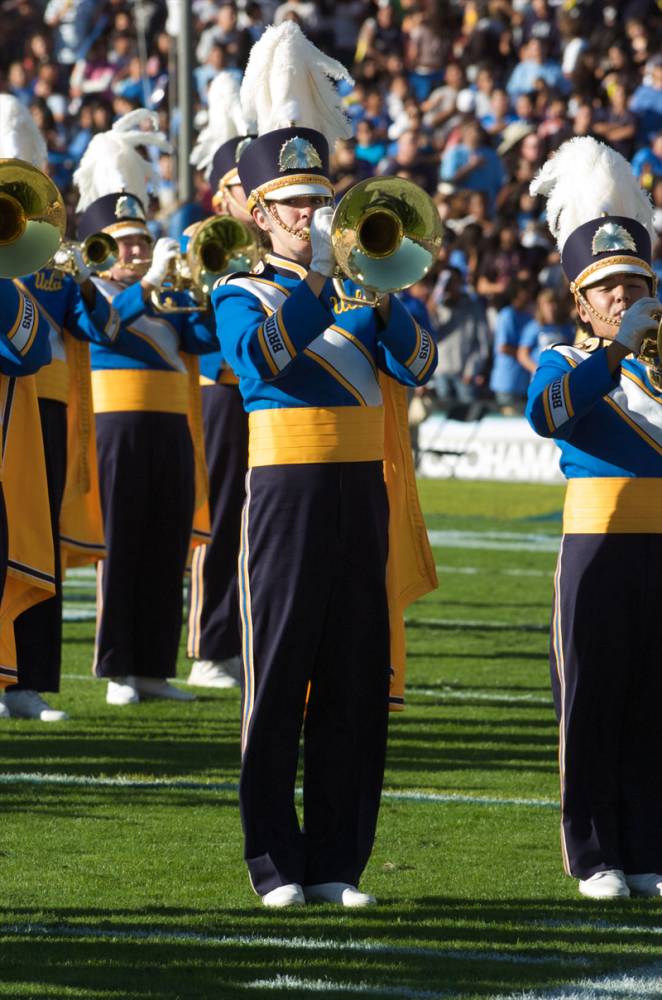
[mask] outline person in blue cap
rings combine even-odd
[[[538,434],[554,438],[560,449],[561,468],[568,479],[563,518],[563,535],[555,578],[550,654],[552,686],[560,733],[562,855],[566,873],[578,879],[580,894],[595,899],[662,895],[662,730],[658,722],[662,689],[656,626],[662,599],[662,364],[655,343],[662,305],[655,296],[657,280],[651,265],[652,208],[620,154],[590,138],[577,138],[565,143],[531,183],[532,193],[547,195],[547,215],[586,337],[575,346],[556,344],[543,351],[529,389],[527,417]]]

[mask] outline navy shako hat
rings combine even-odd
[[[651,239],[646,227],[633,218],[617,215],[604,215],[581,225],[572,232],[563,246],[561,257],[562,267],[569,281],[571,292],[587,287],[613,274],[622,273],[638,274],[654,281],[655,275],[651,264],[652,256]]]
[[[256,134],[236,136],[228,140],[218,147],[213,157],[209,179],[210,185],[214,195],[221,186],[229,186],[241,184],[237,169],[239,159],[250,143],[256,138]]]
[[[152,238],[146,224],[144,207],[137,196],[126,191],[121,191],[99,197],[91,203],[79,217],[77,228],[78,239],[83,239],[92,234],[103,231],[116,238],[126,236],[140,234]]]
[[[310,128],[294,126],[267,132],[252,141],[242,154],[238,166],[240,180],[248,198],[247,208],[249,213],[260,199],[279,201],[308,194],[333,198],[333,186],[329,178],[329,152],[327,140],[322,133]]]

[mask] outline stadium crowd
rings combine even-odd
[[[221,69],[243,76],[250,48],[268,25],[294,19],[313,42],[351,68],[355,86],[344,85],[344,103],[353,124],[353,137],[338,145],[331,168],[338,195],[368,175],[397,174],[417,182],[433,197],[446,228],[444,250],[436,270],[401,296],[408,307],[440,340],[439,377],[422,394],[423,403],[451,409],[460,418],[487,408],[507,413],[523,411],[528,382],[541,348],[551,341],[574,339],[572,303],[546,223],[542,200],[529,195],[529,183],[546,158],[568,137],[590,135],[605,141],[625,156],[654,203],[657,233],[662,236],[662,55],[658,54],[662,15],[653,0],[633,0],[618,4],[540,0],[300,0],[193,0],[195,51],[195,125],[204,127],[208,84]],[[129,110],[143,105],[159,112],[162,130],[174,137],[179,124],[172,103],[175,50],[167,0],[5,0],[1,5],[4,29],[0,45],[0,88],[25,102],[47,139],[50,173],[73,211],[72,174],[92,137]],[[152,223],[155,235],[180,235],[182,215],[176,204],[174,157],[161,153],[158,163],[162,181]],[[196,206],[188,206],[188,218],[209,215],[211,192],[200,174],[196,179]],[[662,243],[654,248],[655,270],[662,271]]]

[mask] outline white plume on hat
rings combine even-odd
[[[154,147],[164,152],[171,152],[172,148],[163,133],[158,130],[158,119],[155,113],[141,107],[126,114],[116,121],[110,130],[93,137],[73,177],[80,194],[77,210],[82,212],[95,200],[106,195],[126,190],[138,197],[146,209],[149,186],[157,192],[159,184],[159,174],[153,164],[142,156],[137,147]]]
[[[628,163],[623,156],[612,148],[590,137],[576,137],[562,144],[552,159],[546,162],[531,183],[529,190],[532,195],[544,195],[547,199],[547,222],[561,252],[568,237],[580,226],[605,214],[633,219],[645,227],[653,240],[652,206],[646,193],[641,189]]]
[[[291,21],[285,21],[281,25],[268,27],[252,48],[241,87],[241,104],[245,120],[257,122],[258,135],[293,125],[315,129],[324,135],[332,152],[337,139],[351,136],[351,125],[342,108],[341,99],[332,81],[346,80],[350,85],[353,81],[347,69],[339,62],[325,55],[305,37],[298,25]]]
[[[27,108],[14,95],[0,94],[0,157],[21,159],[42,170],[46,167],[47,160],[47,148],[45,140]]]
[[[209,177],[215,152],[224,142],[241,135],[246,135],[250,130],[243,117],[240,101],[240,87],[235,75],[226,71],[221,71],[213,78],[208,91],[209,116],[207,125],[200,133],[190,156],[190,163],[205,173],[205,178]]]

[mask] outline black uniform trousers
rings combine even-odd
[[[45,457],[46,474],[53,539],[55,591],[53,596],[36,604],[21,614],[14,623],[18,673],[18,682],[11,690],[28,689],[44,692],[59,692],[60,686],[62,636],[62,575],[59,530],[60,515],[66,480],[67,458],[67,404],[50,398],[38,398]]]
[[[220,661],[239,655],[241,651],[237,573],[242,508],[244,500],[248,453],[248,419],[238,387],[233,385],[219,384],[203,387],[201,391],[204,424],[205,448],[209,477],[209,502],[211,518],[211,539],[208,544],[196,547],[193,555],[191,574],[191,604],[189,620],[188,655],[198,659]]]
[[[662,871],[662,676],[658,623],[662,606],[662,534],[580,534],[564,536],[557,566],[550,655],[553,694],[560,727],[560,752],[562,815],[562,846],[566,871],[581,879],[602,870],[621,869],[630,874]]]
[[[240,804],[245,840],[245,854],[254,890],[262,895],[282,884],[339,881],[357,884],[372,850],[382,787],[388,721],[389,631],[385,578],[388,538],[388,508],[381,462],[262,466],[248,472],[239,565],[244,667]],[[299,822],[294,800],[301,728],[303,732],[303,826]]]
[[[191,534],[194,499],[194,464],[192,443],[185,415],[159,412],[109,412],[96,415],[99,480],[107,557],[99,566],[95,673],[100,677],[136,675],[160,678],[174,676],[182,625],[183,603],[183,577]]]

